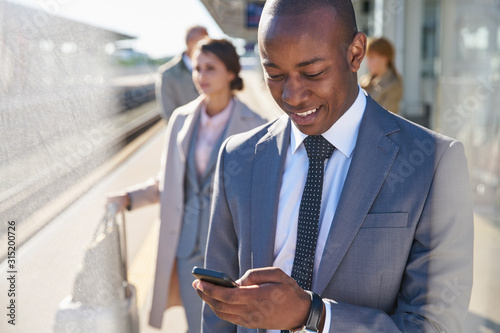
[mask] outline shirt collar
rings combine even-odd
[[[185,53],[182,54],[182,59],[187,68],[191,73],[193,69],[192,62],[192,61],[189,56]]]
[[[358,95],[356,99],[349,109],[324,133],[321,135],[326,139],[348,158],[350,158],[354,149],[359,131],[359,127],[366,107],[366,97],[362,89],[358,86]],[[291,143],[292,153],[295,153],[307,135],[303,133],[294,125],[292,125]]]
[[[200,120],[202,127],[210,126],[212,127],[216,127],[226,123],[230,117],[232,109],[234,102],[231,98],[228,104],[222,111],[211,117],[207,114],[206,109],[206,104],[202,103],[201,111]]]

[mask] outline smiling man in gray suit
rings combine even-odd
[[[268,86],[274,98],[286,114],[263,127],[230,138],[222,145],[216,174],[210,229],[206,258],[206,268],[218,270],[238,278],[239,288],[226,288],[195,279],[193,286],[204,301],[203,332],[278,332],[283,329],[297,332],[463,332],[463,320],[468,307],[472,284],[473,217],[466,159],[461,143],[427,130],[385,110],[359,88],[356,73],[365,55],[366,35],[357,31],[352,3],[348,0],[268,0],[259,27],[259,47]],[[313,149],[321,146],[320,153]]]

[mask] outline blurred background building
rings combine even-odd
[[[391,1],[385,0],[359,0],[354,2],[357,6],[360,28],[369,35],[387,37],[395,44],[397,66],[403,76],[405,92],[401,107],[403,115],[441,133],[461,140],[465,144],[476,202],[476,209],[497,217],[500,213],[500,113],[497,107],[500,101],[500,1],[481,0],[477,1],[455,0]]]
[[[111,117],[133,105],[139,104],[154,99],[154,77],[150,77],[148,81],[132,84],[124,83],[123,76],[135,73],[148,59],[144,55],[131,51],[124,55],[124,50],[114,47],[119,41],[130,40],[135,37],[49,14],[43,11],[0,0],[0,118],[1,122],[0,143],[0,209],[5,216],[15,216],[20,219],[26,218],[48,202],[52,196],[66,188],[68,183],[84,176],[108,157],[111,149],[117,149],[117,145],[107,146],[102,143],[103,132],[98,128],[110,121]],[[133,100],[130,96],[137,85],[141,88]],[[67,163],[61,163],[62,158],[67,158]],[[2,224],[0,234],[6,229]]]

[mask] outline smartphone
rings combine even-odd
[[[233,288],[238,287],[236,283],[233,278],[231,278],[228,274],[212,270],[201,268],[195,266],[192,271],[193,275],[200,280],[206,281],[221,286]]]

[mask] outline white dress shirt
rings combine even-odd
[[[195,161],[197,172],[200,177],[204,174],[213,150],[221,135],[231,115],[231,111],[234,103],[232,98],[228,105],[222,111],[211,117],[206,113],[206,103],[202,104],[200,116],[200,122],[198,126],[198,131],[196,136],[195,157]]]
[[[193,67],[191,58],[185,53],[182,54],[182,59],[188,70],[191,72],[193,71]]]
[[[318,237],[314,265],[314,276],[318,271],[320,262],[328,235],[350,165],[353,151],[355,147],[361,121],[366,105],[366,97],[360,87],[358,95],[353,104],[329,130],[323,133],[323,137],[336,147],[330,158],[325,161],[325,168],[323,185]],[[298,130],[296,126],[292,124],[292,128],[289,147],[287,152],[280,192],[274,250],[274,259],[273,266],[281,268],[286,274],[291,275],[295,253],[299,211],[302,194],[306,181],[308,169],[308,159],[303,140],[308,136]],[[326,307],[326,318],[323,332],[329,332],[331,319],[329,302],[324,302]],[[279,333],[279,330],[267,330],[268,333]]]

